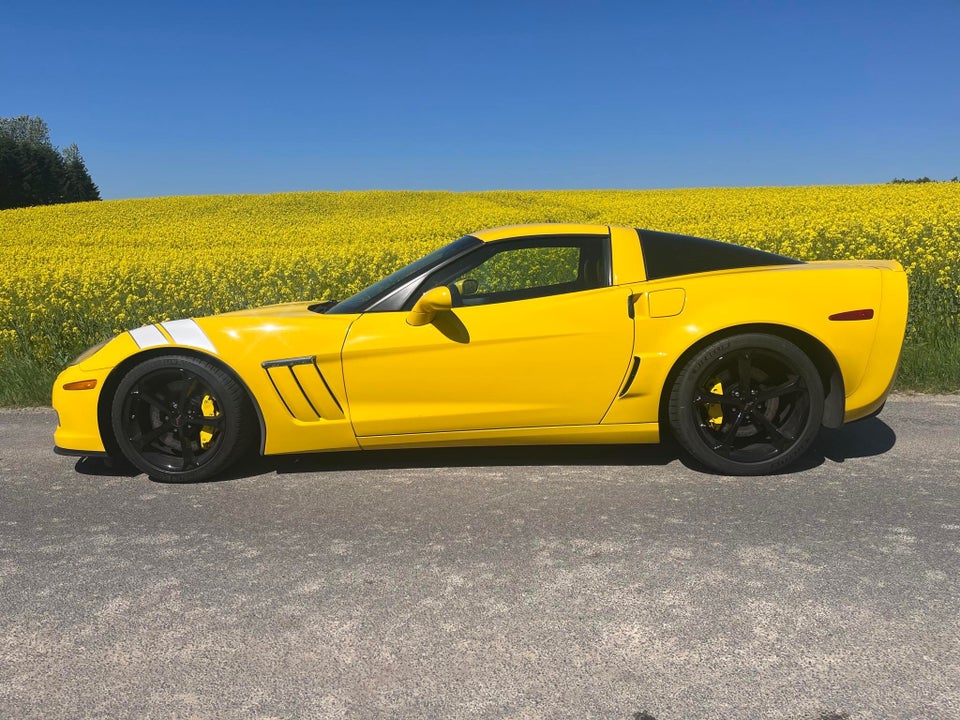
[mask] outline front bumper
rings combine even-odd
[[[139,348],[129,333],[122,333],[111,340],[92,355],[84,359],[78,364],[67,367],[58,377],[53,387],[52,404],[58,415],[58,425],[54,434],[55,446],[61,454],[90,456],[108,453],[100,431],[99,407],[100,399],[108,378],[115,368],[138,352]],[[65,384],[95,381],[94,388],[79,390],[67,390]]]
[[[90,451],[65,449],[55,445],[53,449],[55,454],[63,456],[74,457],[99,457],[108,458],[110,457],[109,453],[105,452]]]
[[[107,454],[99,428],[98,411],[99,400],[104,383],[111,369],[91,371],[82,370],[79,366],[71,366],[64,370],[58,377],[53,387],[52,402],[58,417],[58,425],[54,433],[55,450],[61,454],[77,454],[82,455]],[[63,387],[67,384],[86,380],[97,380],[96,385],[93,389],[79,390],[68,390]]]

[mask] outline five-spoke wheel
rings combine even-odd
[[[251,433],[244,392],[232,377],[211,363],[199,358],[184,355],[155,357],[134,366],[122,379],[113,398],[112,423],[116,440],[124,456],[139,469],[157,479],[175,482],[189,482],[207,479],[225,469],[249,443]]]
[[[761,334],[745,334],[719,340],[700,351],[683,367],[671,391],[669,409],[670,425],[680,444],[696,458],[712,469],[726,474],[749,475],[768,474],[789,465],[807,450],[817,435],[823,412],[823,387],[818,371],[809,357],[794,344],[780,337]]]

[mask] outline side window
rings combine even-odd
[[[451,289],[456,307],[507,302],[592,289],[610,285],[609,240],[600,237],[559,236],[495,242],[478,249],[459,261],[429,276],[411,299],[410,304],[426,290],[443,285]]]
[[[522,247],[497,253],[475,268],[469,269],[454,279],[454,283],[471,281],[476,284],[476,294],[495,294],[576,283],[578,274],[581,250],[577,247]]]

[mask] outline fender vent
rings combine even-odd
[[[344,415],[341,405],[325,380],[316,362],[316,356],[303,357],[266,361],[262,365],[279,397],[293,418],[303,422],[315,422],[322,419],[342,419]]]

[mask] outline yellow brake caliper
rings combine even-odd
[[[213,399],[210,395],[205,395],[202,400],[201,405],[202,414],[206,417],[218,417],[220,414],[216,407]],[[216,428],[209,426],[205,426],[201,428],[199,435],[200,447],[203,449],[207,448],[213,440]]]
[[[723,422],[723,417],[722,406],[718,403],[712,403],[707,405],[708,422],[712,429],[719,429]],[[723,395],[722,382],[717,382],[710,390],[710,394]]]

